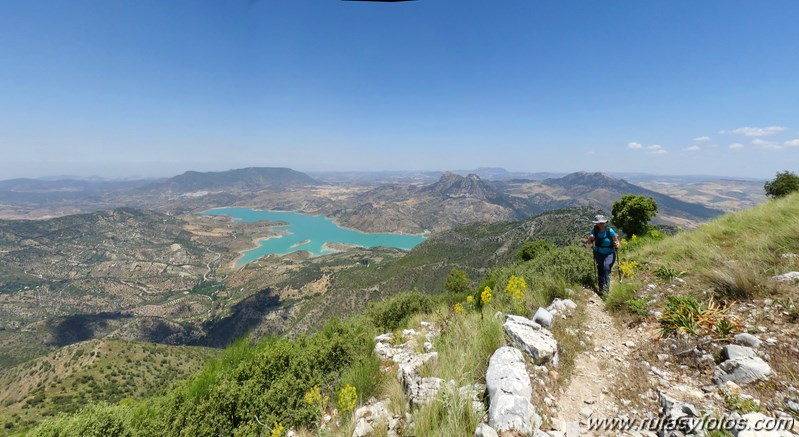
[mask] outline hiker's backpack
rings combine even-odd
[[[613,229],[608,225],[606,224],[605,237],[601,239],[598,236],[598,227],[595,225],[590,234],[594,236],[594,246],[602,248],[613,248],[613,240],[609,232]],[[606,245],[600,244],[600,240],[601,242],[607,241],[609,243]]]

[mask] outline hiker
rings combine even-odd
[[[593,252],[597,270],[599,293],[601,297],[609,291],[611,270],[613,265],[616,260],[616,250],[619,246],[619,239],[617,233],[608,225],[608,221],[604,215],[596,215],[593,223],[594,227],[591,231],[588,239],[589,243],[593,243]]]

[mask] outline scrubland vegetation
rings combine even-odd
[[[401,386],[393,375],[386,375],[372,352],[375,335],[430,321],[442,329],[434,344],[440,358],[425,371],[461,385],[483,381],[489,357],[503,342],[502,319],[494,316],[498,312],[528,316],[557,297],[571,297],[568,288],[591,287],[595,280],[590,250],[577,246],[533,248],[529,246],[511,261],[487,272],[474,288],[464,292],[443,292],[432,296],[416,292],[400,294],[379,303],[371,303],[362,314],[343,320],[332,320],[315,334],[296,338],[269,338],[253,344],[241,339],[187,382],[158,397],[112,404],[93,404],[76,414],[48,418],[32,435],[45,436],[89,435],[280,435],[290,428],[306,434],[343,434],[352,431],[351,410],[371,398],[390,399],[394,414],[412,414],[415,435],[454,435],[473,430],[478,420],[464,395],[446,387],[435,402],[409,410]],[[652,317],[651,310],[658,309],[662,336],[685,335],[728,336],[740,327],[726,309],[735,302],[767,296],[788,302],[793,298],[786,287],[769,280],[770,276],[799,268],[799,259],[782,255],[799,251],[799,193],[740,213],[724,216],[698,229],[668,237],[655,230],[625,240],[621,251],[623,284],[614,284],[605,305],[623,319]],[[562,327],[554,330],[561,350],[561,381],[568,379],[569,365],[581,347]],[[679,279],[690,284],[677,291],[662,292],[663,299],[653,298],[644,284],[673,282]],[[324,430],[318,431],[323,415],[334,417]],[[570,323],[582,323],[579,315]]]

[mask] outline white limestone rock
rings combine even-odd
[[[553,319],[553,314],[546,309],[541,307],[536,312],[532,320],[543,327],[548,329],[551,327]]]
[[[555,298],[551,304],[547,308],[548,311],[554,315],[562,314],[569,315],[571,314],[571,311],[575,310],[577,307],[576,303],[570,299],[565,299]]]
[[[727,345],[722,348],[722,355],[725,360],[732,360],[744,358],[749,358],[756,357],[756,354],[754,350],[750,348],[745,346],[731,345]]]
[[[765,361],[758,357],[750,357],[724,361],[715,367],[713,378],[714,384],[720,385],[730,381],[740,385],[756,381],[764,378],[772,373],[772,369]]]
[[[734,336],[735,342],[744,346],[752,347],[756,348],[760,346],[761,342],[757,337],[751,334],[747,333],[741,333]]]
[[[438,352],[428,352],[430,353],[418,354],[397,354],[394,356],[394,360],[398,365],[397,375],[400,381],[403,381],[406,385],[413,381],[419,369],[427,363],[438,358]]]
[[[406,380],[405,382],[406,388],[406,393],[411,404],[414,405],[420,405],[431,401],[435,399],[443,384],[443,380],[441,378],[433,377],[427,377],[423,378],[417,375],[413,377],[410,381]]]
[[[388,420],[392,415],[390,409],[390,400],[386,399],[382,401],[365,405],[357,409],[355,413],[355,420],[365,419],[368,423],[374,423]]]
[[[528,354],[537,365],[539,365],[549,362],[555,355],[557,351],[557,343],[554,337],[550,332],[531,320],[517,316],[508,316],[503,328],[515,346]]]
[[[356,427],[351,437],[364,437],[369,436],[374,434],[374,430],[372,426],[368,423],[366,419],[360,419],[357,423]]]
[[[524,358],[521,351],[508,345],[496,350],[490,359],[486,377],[486,383],[490,401],[488,425],[500,434],[515,432],[524,435],[529,435],[540,426],[541,420],[536,413],[531,401],[532,389],[529,376],[526,371]]]
[[[765,430],[756,431],[757,428],[762,428],[764,424],[767,429],[769,421],[773,421],[775,420],[761,413],[754,412],[745,414],[741,417],[747,422],[745,428],[741,430],[734,429],[732,434],[738,437],[780,437],[780,432],[772,430],[771,431]]]
[[[791,271],[780,275],[774,276],[770,279],[777,282],[799,282],[799,271]]]
[[[496,431],[488,425],[484,423],[479,423],[475,430],[474,437],[499,437]]]

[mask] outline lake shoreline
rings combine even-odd
[[[246,206],[229,206],[225,207],[218,207],[209,209],[200,213],[200,214],[204,214],[209,211],[232,208],[243,208],[258,212],[291,213],[311,217],[319,217],[332,222],[339,228],[370,235],[396,235],[420,237],[426,238],[426,236],[430,235],[430,230],[425,230],[419,233],[409,233],[401,231],[395,232],[373,232],[365,231],[343,225],[334,218],[323,215],[312,214],[298,210],[290,210],[262,209]],[[242,220],[237,218],[230,216],[236,220]]]
[[[234,220],[253,223],[263,221],[277,223],[286,223],[268,227],[270,232],[276,231],[276,235],[260,236],[252,239],[252,247],[239,251],[239,255],[234,262],[235,268],[243,268],[248,264],[268,255],[284,256],[299,251],[305,251],[315,257],[336,253],[355,247],[371,248],[376,247],[386,247],[404,250],[410,250],[427,239],[428,231],[419,234],[397,233],[372,233],[341,226],[335,220],[323,215],[314,215],[296,211],[288,211],[257,209],[244,206],[229,206],[209,209],[200,213],[209,216],[227,216]],[[297,236],[284,243],[270,244],[270,247],[265,247],[267,241],[282,238],[291,235]],[[246,257],[254,251],[258,251],[257,258],[245,261]]]

